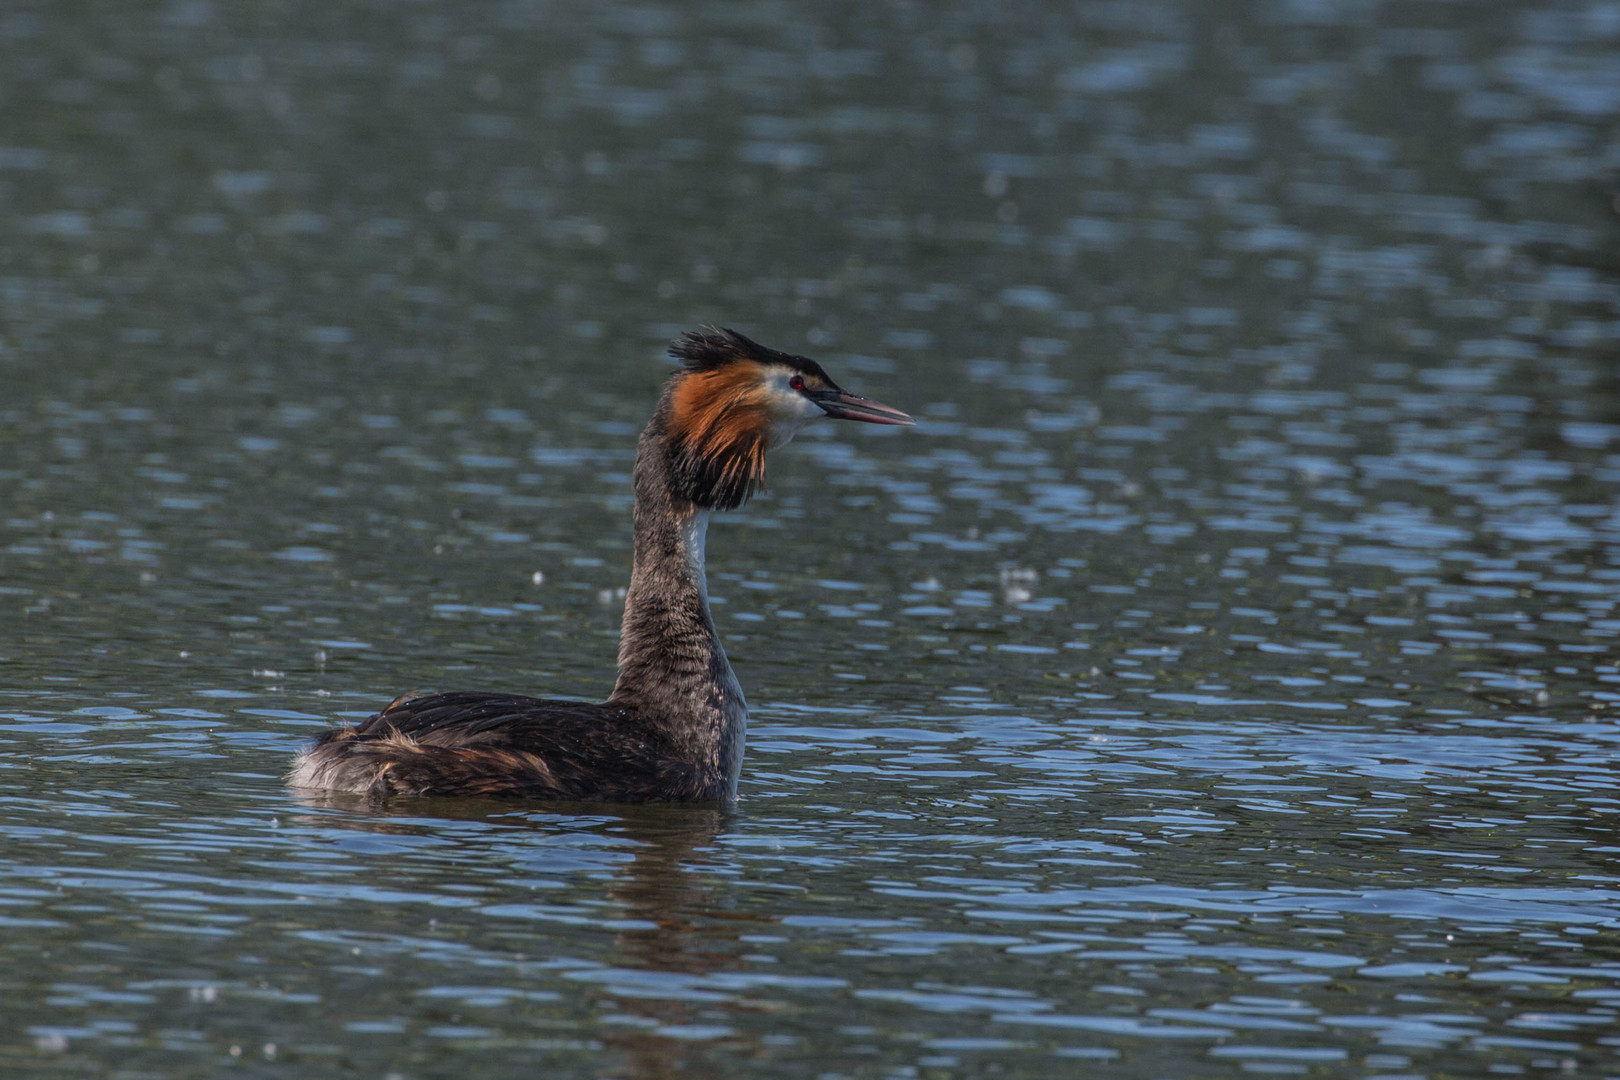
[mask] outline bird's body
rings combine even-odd
[[[904,413],[843,391],[813,361],[764,348],[733,332],[684,335],[671,350],[685,365],[670,378],[638,445],[635,469],[634,559],[621,632],[618,679],[610,697],[600,704],[486,693],[451,693],[399,699],[358,726],[329,732],[299,755],[288,781],[295,786],[374,795],[466,795],[624,802],[724,800],[735,797],[746,733],[747,705],[708,610],[704,542],[710,510],[735,508],[763,483],[765,454],[821,415],[886,424],[910,424]]]
[[[474,692],[429,695],[397,702],[357,727],[330,733],[301,756],[293,777],[293,785],[369,794],[435,794],[623,802],[646,801],[651,792],[668,801],[703,801],[724,798],[731,789],[725,777],[709,773],[686,759],[657,726],[647,724],[632,710],[602,704]]]

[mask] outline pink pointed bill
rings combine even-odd
[[[843,390],[832,390],[812,394],[812,399],[830,417],[884,425],[914,425],[914,419],[902,411]]]

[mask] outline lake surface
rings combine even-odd
[[[21,0],[0,13],[0,1074],[35,1077],[1105,1077],[1613,1075],[1620,1073],[1620,499],[1620,8],[1611,3],[602,4]],[[821,360],[839,381],[918,416],[915,430],[822,425],[773,458],[770,493],[710,530],[714,611],[754,710],[740,803],[729,809],[313,799],[280,782],[301,743],[410,689],[482,689],[599,698],[607,691],[629,558],[629,464],[677,331],[717,323]]]

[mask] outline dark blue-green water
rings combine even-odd
[[[306,1077],[852,1078],[1620,1075],[1620,613],[1620,8],[1613,3],[579,3],[11,0],[0,23],[0,1075],[43,1078]],[[823,425],[773,457],[769,494],[710,529],[710,591],[754,715],[740,801],[732,810],[309,799],[280,782],[301,743],[410,689],[480,689],[600,698],[609,686],[629,550],[629,465],[677,331],[717,323],[822,361],[837,380],[919,417],[912,430]]]

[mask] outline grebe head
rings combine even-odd
[[[668,383],[660,411],[665,436],[671,445],[676,493],[699,508],[733,509],[764,484],[765,452],[786,443],[807,423],[826,417],[886,425],[909,425],[915,422],[905,413],[844,390],[813,360],[763,347],[729,328],[711,332],[685,332],[669,350],[684,365]]]

